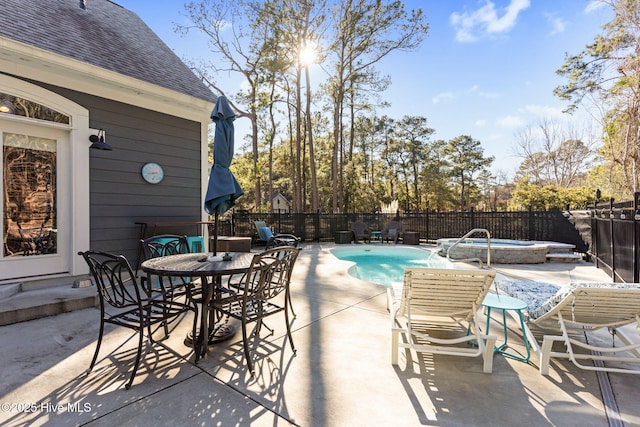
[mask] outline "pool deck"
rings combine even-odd
[[[640,425],[640,377],[632,375],[608,374],[601,378],[593,372],[580,370],[565,360],[551,362],[550,376],[539,375],[536,357],[528,364],[495,354],[493,374],[483,374],[481,359],[401,353],[400,366],[391,366],[390,321],[386,306],[385,287],[357,280],[346,274],[345,261],[336,260],[328,250],[334,244],[305,244],[294,270],[292,299],[297,316],[291,323],[297,354],[285,343],[284,328],[279,318],[267,320],[276,333],[259,341],[255,358],[257,374],[253,379],[245,369],[240,333],[229,341],[211,348],[209,354],[195,366],[191,352],[182,341],[191,324],[189,317],[175,324],[170,337],[159,345],[149,346],[131,390],[123,389],[131,367],[135,338],[127,329],[108,327],[96,367],[88,376],[83,374],[93,356],[98,330],[99,309],[90,308],[46,318],[0,327],[0,359],[4,378],[0,387],[0,426],[50,425],[137,426],[177,425],[264,426],[481,426],[492,425],[579,426]],[[588,262],[529,265],[493,265],[500,273],[565,285],[572,281],[610,281],[606,275]],[[517,325],[509,323],[510,343],[516,353],[524,350]],[[608,386],[618,411],[606,410],[600,385]],[[637,329],[628,328],[632,337],[640,339]],[[606,404],[613,408],[610,397]]]

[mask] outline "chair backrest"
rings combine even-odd
[[[367,224],[363,222],[359,221],[355,221],[357,222],[352,223],[351,229],[357,236],[361,236],[366,234],[369,233],[369,229]]]
[[[615,327],[640,321],[640,284],[621,284],[609,283],[605,284],[573,284],[569,287],[562,289],[540,308],[548,311],[534,319],[535,324],[557,319],[560,314],[564,321],[577,325],[596,327]]]
[[[140,241],[145,260],[148,259],[171,255],[179,254],[190,253],[190,249],[187,236],[174,235],[170,234],[164,234],[150,237]]]
[[[405,272],[404,281],[398,315],[409,317],[432,316],[452,317],[456,319],[469,321],[481,305],[496,275],[495,270],[412,268],[407,268]]]
[[[204,238],[203,236],[186,236],[188,243],[189,248],[189,252],[194,253],[198,253],[205,252],[206,250]]]
[[[273,233],[271,229],[267,226],[265,221],[254,221],[254,224],[260,240],[264,241],[268,241],[273,237]]]
[[[397,236],[399,232],[403,231],[402,230],[402,226],[400,222],[396,221],[391,221],[385,226],[384,231],[386,235],[391,236]]]
[[[280,246],[255,255],[252,261],[250,268],[245,276],[244,293],[245,300],[267,300],[275,297],[288,289],[292,271],[300,249],[289,246]]]
[[[121,308],[135,306],[140,306],[141,299],[141,295],[139,287],[132,269],[126,258],[122,255],[116,255],[104,252],[90,251],[78,252],[88,264],[95,283],[97,287],[101,303],[104,307],[105,302],[116,308]]]

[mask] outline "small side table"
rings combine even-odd
[[[403,244],[408,245],[419,245],[420,243],[420,233],[418,232],[404,232],[402,236],[403,242]]]
[[[522,310],[527,308],[527,304],[523,301],[509,296],[492,294],[487,294],[482,304],[487,310],[486,334],[489,334],[491,315],[491,309],[498,309],[502,311],[504,342],[499,346],[493,350],[508,357],[524,362],[528,362],[530,358],[530,348],[525,328]],[[508,333],[506,321],[506,310],[511,310],[516,311],[520,321],[520,325],[526,350],[526,357],[507,352],[508,344]]]
[[[335,234],[335,243],[338,244],[347,244],[351,243],[353,234],[351,231],[337,231]]]
[[[251,237],[225,236],[217,236],[217,242],[218,246],[217,251],[218,253],[225,252],[251,252]],[[210,240],[210,247],[212,251],[214,239],[213,236]]]
[[[383,243],[382,235],[382,231],[371,231],[371,241],[378,241],[382,243]]]

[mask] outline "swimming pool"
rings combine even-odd
[[[386,286],[402,283],[404,279],[404,272],[406,267],[420,267],[447,268],[451,263],[430,250],[414,248],[404,248],[396,246],[391,247],[367,245],[352,246],[331,248],[330,252],[338,259],[355,263],[349,268],[348,273],[358,279]]]

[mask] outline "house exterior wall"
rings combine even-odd
[[[201,153],[201,123],[163,114],[71,90],[48,85],[41,85],[89,109],[89,128],[104,130],[106,142],[112,147],[113,151],[90,150],[90,245],[92,250],[99,250],[123,254],[133,263],[137,260],[140,226],[135,222],[174,221],[201,221],[203,215],[202,200]],[[140,168],[147,162],[155,162],[163,166],[165,177],[161,183],[153,185],[143,181]]]
[[[31,286],[47,287],[88,273],[88,266],[76,255],[77,251],[91,249],[122,253],[133,262],[137,260],[140,229],[136,222],[177,221],[201,221],[208,218],[202,207],[208,175],[207,148],[210,114],[217,98],[209,89],[137,15],[110,1],[93,2],[86,10],[70,0],[49,0],[45,2],[24,0],[2,1],[0,22],[0,84],[5,94],[13,94],[68,114],[73,120],[68,126],[35,125],[32,132],[42,134],[46,129],[63,130],[65,134],[56,134],[62,145],[65,164],[61,181],[73,197],[65,200],[61,212],[67,220],[56,232],[64,231],[70,243],[60,241],[60,256],[47,258],[58,262],[34,272],[28,267],[39,259],[20,260],[1,258],[0,283],[18,280]],[[158,185],[147,184],[141,177],[141,167],[148,162],[158,163],[164,167],[165,179]],[[102,129],[113,151],[90,150],[89,136]],[[3,117],[6,128],[18,129],[31,119],[24,117]],[[169,232],[194,234],[197,229],[191,228]]]

